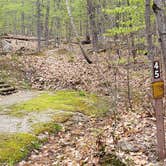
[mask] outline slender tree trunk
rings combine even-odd
[[[37,8],[37,32],[38,42],[38,46],[37,51],[40,52],[41,48],[41,5],[40,0],[37,0],[37,4],[36,2]]]
[[[153,0],[153,10],[155,14],[156,18],[157,28],[158,29],[159,41],[161,45],[162,54],[163,58],[165,71],[166,71],[166,1],[164,0]]]
[[[15,11],[14,16],[14,17],[13,21],[14,19],[13,24],[13,26],[14,30],[13,28],[14,34],[18,35],[17,34],[17,13]]]
[[[55,18],[54,27],[54,33],[55,31],[54,35],[55,41],[55,43],[58,47],[61,43],[61,39],[62,37],[61,32],[62,28],[61,23],[62,25],[61,18],[60,16],[56,16]],[[61,7],[61,0],[54,0],[54,12],[56,12],[56,10],[62,10]]]
[[[151,21],[151,16],[150,18],[151,14],[151,6],[150,4],[151,0],[146,0],[145,13],[145,17],[146,29],[146,33],[147,37],[145,38],[147,38],[148,52],[148,57],[149,57],[152,62],[154,58],[153,45],[152,36]]]
[[[98,35],[97,28],[95,17],[95,7],[94,2],[95,4],[94,0],[87,0],[87,8],[90,24],[90,25],[92,40],[93,49],[96,53],[98,49],[98,38],[97,33]]]
[[[92,63],[92,62],[86,54],[86,53],[81,43],[77,30],[75,26],[73,18],[71,12],[68,0],[66,0],[66,5],[69,17],[70,17],[71,25],[75,34],[76,38],[78,42],[82,53],[86,61],[90,64]]]
[[[134,35],[131,31],[130,35],[131,43],[130,49],[133,57],[134,63],[136,63],[136,52],[134,39]],[[127,0],[127,4],[130,8],[130,2],[131,1]],[[132,17],[130,16],[129,18],[132,23]],[[131,29],[133,26],[131,23],[130,25]],[[120,2],[119,1],[119,3],[120,3]],[[131,13],[130,14],[131,16]]]
[[[22,35],[25,35],[25,16],[24,11],[22,11],[21,16],[21,31]],[[24,8],[24,0],[22,0],[22,8]]]
[[[49,42],[49,20],[50,6],[50,0],[47,0],[46,12],[45,23],[45,38],[46,42],[45,43],[48,48]]]

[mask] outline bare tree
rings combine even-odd
[[[24,36],[25,32],[25,16],[24,11],[22,11],[21,16],[21,32]],[[22,0],[21,4],[22,2],[22,9],[24,6],[24,0]]]
[[[74,32],[77,40],[79,44],[81,51],[86,61],[90,64],[92,63],[92,62],[87,55],[82,45],[77,31],[76,27],[74,23],[74,20],[72,16],[69,4],[69,2],[70,1],[66,0],[66,5],[69,17],[70,17],[71,24]]]
[[[49,45],[48,41],[49,43],[49,20],[50,6],[50,0],[47,0],[46,10],[45,23],[45,43],[47,47]]]
[[[97,33],[98,34],[97,30],[96,19],[96,13],[95,15],[96,11],[95,6],[95,1],[93,0],[87,0],[87,8],[90,24],[90,25],[92,40],[93,50],[96,52],[98,49],[98,37]]]
[[[146,0],[145,13],[145,17],[146,29],[146,33],[147,37],[145,38],[147,38],[148,52],[148,56],[151,60],[152,62],[153,60],[153,56],[154,58],[153,51],[153,44],[152,37],[151,22],[151,17],[150,19],[151,13],[151,7],[150,3],[151,5],[151,0]]]
[[[41,48],[41,5],[40,0],[38,0],[36,1],[37,11],[37,32],[38,42],[38,46],[37,51],[40,52]]]

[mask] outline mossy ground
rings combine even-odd
[[[55,133],[60,130],[61,130],[61,126],[58,124],[64,122],[68,120],[72,116],[74,112],[80,112],[90,116],[99,116],[103,115],[107,112],[109,108],[108,106],[108,102],[104,99],[93,94],[89,94],[82,91],[78,91],[65,90],[61,91],[55,92],[50,92],[44,93],[28,101],[8,107],[10,117],[16,116],[21,118],[28,115],[28,113],[41,113],[46,111],[51,110],[55,111],[52,116],[52,121],[44,123],[37,123],[32,125],[33,130],[32,133],[34,135],[26,134],[20,134],[22,133],[14,134],[0,134],[0,163],[8,163],[8,165],[12,165],[17,162],[26,157],[29,152],[32,148],[38,148],[39,142],[36,136],[46,131],[50,133]]]
[[[98,116],[102,115],[108,111],[108,103],[104,100],[97,96],[93,94],[88,94],[84,92],[80,91],[79,92],[73,91],[57,91],[59,92],[51,93],[45,93],[33,99],[23,103],[15,105],[9,108],[11,109],[10,114],[16,116],[23,116],[31,112],[39,112],[49,110],[59,110],[71,112],[80,112],[90,116]]]
[[[12,165],[17,162],[21,159],[22,159],[27,156],[27,155],[32,148],[39,146],[40,143],[39,142],[37,138],[37,137],[34,136],[29,134],[0,134],[0,164],[5,163],[9,165]]]
[[[55,133],[61,130],[62,127],[60,125],[53,122],[48,122],[50,123],[37,123],[33,125],[33,131],[36,135],[40,135],[38,134],[43,133],[47,131],[49,133]]]

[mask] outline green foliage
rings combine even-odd
[[[26,28],[31,28],[31,31],[35,36],[36,32],[36,21],[37,19],[36,0],[18,0],[12,1],[14,0],[7,0],[9,1],[4,1],[0,2],[0,18],[1,16],[0,25],[0,32],[3,33],[8,33],[17,31],[17,33],[21,33],[22,26],[22,13],[24,16],[24,25],[27,30],[29,30]],[[54,34],[58,32],[58,33],[62,33],[63,31],[63,34],[67,33],[66,30],[66,26],[63,25],[69,24],[69,19],[66,8],[65,1],[50,0],[50,5],[49,22],[49,26],[55,25],[54,29]],[[75,18],[76,26],[78,22],[78,26],[81,19],[82,21],[87,19],[86,12],[86,4],[84,0],[76,0],[70,4],[72,9],[72,14]],[[46,8],[47,0],[42,0],[40,1],[41,5],[41,16],[42,26],[44,26],[45,17],[46,13]]]
[[[117,0],[119,1],[113,0],[109,1],[101,0],[95,0],[93,2],[96,9],[96,21],[98,29],[102,28],[101,25],[106,29],[111,28],[106,32],[105,36],[125,35],[142,30],[145,26],[144,16],[145,14],[145,0]],[[22,26],[22,15],[24,15],[24,24],[26,31],[30,31],[34,35],[36,35],[36,21],[37,19],[36,0],[9,0],[0,2],[0,18],[1,16],[0,25],[0,32],[14,32],[21,33]],[[69,16],[68,16],[66,7],[65,0],[60,1],[58,0],[50,0],[49,26],[52,31],[50,35],[61,37],[66,37],[70,33],[71,33]],[[70,0],[70,5],[73,17],[78,30],[79,30],[81,24],[84,34],[87,27],[88,20],[87,9],[87,5],[86,0],[73,0],[75,1]],[[46,12],[47,0],[40,0],[41,6],[41,22],[42,30],[44,30]],[[110,15],[113,21],[108,21]],[[109,17],[105,17],[106,14]],[[101,12],[103,9],[103,13]]]
[[[131,33],[136,32],[145,28],[144,13],[145,15],[145,5],[144,0],[137,0],[135,1],[131,0],[127,3],[126,3],[122,0],[118,4],[114,6],[110,9],[104,9],[103,12],[104,12],[109,15],[110,15],[116,19],[116,23],[115,26],[108,30],[107,31],[105,34],[107,36],[123,35],[127,35]],[[122,3],[123,3],[123,5],[119,5]]]

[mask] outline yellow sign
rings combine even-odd
[[[154,99],[160,99],[164,97],[164,81],[157,81],[152,83],[153,95]]]

